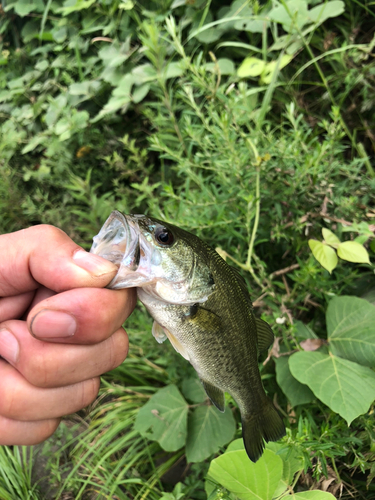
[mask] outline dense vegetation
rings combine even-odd
[[[271,445],[256,466],[249,462],[241,445],[239,412],[230,396],[223,416],[207,404],[193,369],[167,345],[157,346],[151,335],[151,321],[140,304],[126,325],[132,347],[124,365],[103,377],[101,397],[88,412],[68,418],[53,437],[40,448],[0,448],[0,497],[6,499],[80,498],[155,499],[271,499],[291,495],[295,499],[374,498],[375,438],[373,419],[375,392],[375,298],[374,275],[375,107],[374,10],[372,1],[342,0],[286,0],[262,3],[243,0],[168,0],[135,2],[131,0],[2,0],[0,12],[0,234],[35,224],[50,223],[61,228],[86,249],[111,210],[152,214],[196,233],[220,252],[246,279],[257,314],[271,324],[277,338],[269,357],[260,365],[263,383],[287,424],[287,435],[280,443]],[[43,457],[44,461],[39,477],[33,471]]]

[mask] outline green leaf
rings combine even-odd
[[[295,322],[296,332],[296,336],[298,340],[305,340],[311,338],[318,338],[318,337],[312,329],[307,325],[302,322],[303,321],[296,320]]]
[[[153,81],[157,79],[157,74],[156,70],[151,64],[147,63],[138,66],[133,69],[131,75],[132,73],[133,81],[138,85],[144,83]]]
[[[212,461],[208,473],[208,477],[213,479],[220,484],[233,493],[242,500],[253,500],[257,499],[266,500],[272,500],[275,491],[282,476],[283,464],[281,458],[267,448],[260,459],[255,463],[251,462],[248,457],[245,450],[240,450],[227,452]]]
[[[204,405],[195,409],[188,419],[188,436],[186,446],[186,456],[188,462],[197,462],[205,460],[212,454],[217,452],[221,446],[223,446],[233,439],[236,428],[236,424],[231,411],[228,409],[223,414],[213,406]]]
[[[288,64],[292,60],[293,56],[285,54],[281,57],[280,61],[272,61],[266,64],[261,76],[261,82],[265,84],[267,84],[271,83],[273,75],[276,69],[276,68],[278,64],[278,70],[280,70]]]
[[[337,236],[332,232],[326,228],[323,228],[322,230],[322,234],[325,242],[329,245],[336,249],[337,249],[341,242]]]
[[[313,490],[315,491],[309,491],[296,493],[292,493],[286,497],[289,500],[335,500],[335,498],[331,493],[318,490]]]
[[[309,403],[316,398],[308,386],[297,381],[293,376],[290,371],[288,363],[288,357],[282,356],[274,359],[276,367],[276,379],[278,384],[292,405],[294,407],[298,405]]]
[[[372,367],[375,366],[375,307],[365,299],[348,296],[343,296],[332,299],[329,303],[326,314],[327,328],[327,335],[332,353],[363,365]]]
[[[264,61],[254,57],[247,57],[242,63],[238,69],[237,72],[238,77],[242,78],[247,77],[253,77],[260,76],[264,70],[266,64]]]
[[[219,58],[216,63],[212,62],[206,63],[204,66],[206,70],[211,72],[213,73],[217,72],[217,65],[219,69],[219,70],[222,75],[234,75],[235,73],[235,67],[233,61],[227,58]]]
[[[69,1],[64,2],[64,6],[59,9],[59,11],[63,13],[64,17],[74,12],[90,8],[96,1],[97,0],[76,0],[74,4],[72,4],[72,1],[67,0]]]
[[[35,136],[34,136],[25,147],[21,150],[21,154],[25,154],[30,152],[34,150],[37,146],[41,144],[46,140],[46,136],[42,134],[40,134]]]
[[[138,103],[142,101],[146,96],[148,93],[150,89],[150,85],[149,83],[145,83],[135,88],[132,95],[132,99],[134,103]]]
[[[119,5],[119,9],[128,10],[132,10],[134,6],[134,3],[130,0],[122,0],[120,4]]]
[[[169,385],[155,393],[145,405],[139,410],[134,427],[143,436],[151,440],[156,440],[165,451],[175,451],[183,447],[186,441],[187,429],[187,421],[188,405],[175,385]]]
[[[311,9],[308,13],[309,21],[316,23],[319,25],[329,18],[336,17],[340,15],[344,12],[345,8],[344,2],[337,0],[332,0],[334,1],[329,1],[325,3],[320,4]]]
[[[330,246],[326,245],[319,241],[310,239],[308,242],[310,248],[314,256],[319,263],[327,270],[331,273],[333,269],[337,266],[338,260],[336,253]]]
[[[28,15],[32,12],[43,12],[44,6],[43,0],[18,0],[6,6],[5,11],[7,11],[11,8],[14,8],[15,13],[20,16],[23,17]]]
[[[98,54],[106,68],[114,68],[119,66],[126,60],[127,60],[131,52],[129,51],[126,43],[120,45],[119,43],[115,42],[109,45],[105,45],[102,49],[99,50]]]
[[[202,384],[197,376],[184,379],[182,386],[182,392],[187,400],[193,403],[201,403],[203,402],[208,398]]]
[[[356,363],[328,354],[315,351],[311,352],[297,352],[290,357],[289,364],[292,375],[302,383],[307,384],[317,397],[334,411],[339,414],[347,421],[348,425],[358,416],[367,412],[375,397],[375,374],[370,368],[361,366]]]
[[[184,68],[181,62],[171,62],[165,68],[163,76],[165,80],[172,78],[175,78],[181,76],[184,72]]]
[[[285,5],[279,5],[275,7],[269,12],[268,17],[272,20],[282,24],[285,31],[290,32],[301,30],[305,24],[309,22],[307,3],[305,0],[290,0],[286,2],[285,1]]]
[[[98,115],[91,120],[93,124],[94,123],[101,119],[103,116],[107,115],[127,106],[131,101],[131,92],[134,82],[134,78],[132,74],[128,73],[122,78],[117,87],[113,90],[112,95],[110,99],[98,114]]]
[[[242,450],[246,449],[244,447],[244,443],[242,438],[240,438],[233,440],[228,446],[226,452],[233,451]]]
[[[292,447],[287,446],[283,443],[274,442],[270,442],[266,444],[266,448],[274,452],[278,456],[282,459],[283,463],[283,471],[282,476],[274,494],[274,498],[280,495],[292,484],[295,475],[298,471],[302,470],[304,465],[303,459],[298,457],[296,451]]]
[[[367,251],[364,246],[357,242],[353,241],[346,241],[348,242],[341,243],[337,251],[338,256],[342,259],[350,262],[357,263],[370,263],[369,256]]]

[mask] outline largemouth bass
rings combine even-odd
[[[175,226],[144,215],[124,215],[114,210],[94,240],[91,251],[118,265],[118,273],[108,286],[111,290],[136,286],[139,298],[154,319],[152,333],[159,343],[168,338],[176,350],[193,365],[210,400],[220,411],[224,412],[224,391],[229,392],[238,404],[241,414],[244,445],[250,459],[255,463],[262,455],[265,441],[276,441],[285,435],[285,427],[279,415],[263,389],[258,364],[258,353],[272,344],[274,336],[268,324],[254,316],[251,302],[245,282],[238,272],[224,261],[219,254],[196,236]]]

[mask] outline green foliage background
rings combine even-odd
[[[322,229],[330,229],[342,242],[354,240],[365,246],[373,263],[375,247],[374,234],[375,69],[373,28],[375,16],[371,2],[298,0],[276,2],[204,1],[67,0],[63,3],[49,0],[2,0],[0,16],[0,233],[15,231],[32,224],[51,223],[63,229],[85,249],[113,208],[126,212],[149,213],[197,233],[239,269],[246,280],[258,314],[271,324],[280,344],[272,353],[277,357],[260,367],[265,388],[276,400],[289,428],[283,450],[292,450],[300,460],[292,475],[282,475],[284,488],[319,489],[323,475],[334,478],[330,491],[335,495],[356,491],[363,499],[373,496],[375,435],[371,421],[372,406],[354,412],[356,417],[349,428],[342,413],[331,405],[298,373],[298,359],[331,353],[323,342],[316,353],[303,351],[300,343],[308,339],[326,339],[326,309],[331,298],[354,294],[373,303],[374,273],[372,265],[339,261],[331,276],[313,257],[307,243],[310,238],[320,240]],[[204,483],[213,453],[224,449],[225,442],[208,440],[206,456],[191,445],[205,406],[200,394],[186,388],[186,379],[194,386],[194,371],[168,346],[156,346],[150,334],[151,322],[140,305],[127,324],[132,345],[128,359],[117,370],[103,377],[102,399],[88,414],[75,417],[76,426],[62,427],[56,437],[63,449],[52,454],[53,440],[40,451],[48,456],[46,471],[52,471],[50,488],[55,498],[112,498],[237,498],[224,484],[211,488]],[[138,418],[152,397],[173,387],[180,393],[182,411],[188,413],[186,439],[166,452],[161,443],[143,436]],[[44,498],[29,470],[21,466],[36,459],[23,449],[23,459],[6,449],[0,460],[14,471],[14,483],[0,482],[9,499],[30,490],[30,498]],[[236,424],[236,437],[240,436],[239,413],[230,397],[227,410]],[[186,463],[184,443],[190,464],[178,476],[178,464]],[[374,358],[357,369],[373,371]],[[375,334],[372,329],[366,333],[373,347]],[[280,354],[292,354],[290,366]],[[82,421],[91,424],[82,432]],[[165,473],[174,470],[172,481]]]

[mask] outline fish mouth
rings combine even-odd
[[[90,252],[106,259],[118,266],[118,272],[111,282],[109,283],[108,288],[115,289],[142,286],[150,282],[150,278],[138,272],[137,271],[140,265],[141,257],[147,257],[148,252],[144,245],[141,245],[140,236],[140,229],[137,221],[142,217],[137,215],[127,216],[118,211],[113,211],[110,215],[97,235],[93,239],[93,243]]]
[[[99,232],[93,239],[93,243],[90,252],[100,256],[114,263],[118,268],[117,274],[106,287],[112,289],[118,289],[138,287],[138,294],[142,293],[139,288],[143,288],[144,292],[156,300],[174,304],[191,304],[204,302],[212,292],[214,285],[201,284],[195,279],[198,265],[197,258],[193,255],[190,268],[176,275],[175,269],[168,273],[168,260],[163,255],[162,248],[158,248],[153,239],[153,232],[158,225],[160,221],[150,219],[146,216],[137,214],[125,215],[118,211],[113,211],[108,218]]]

